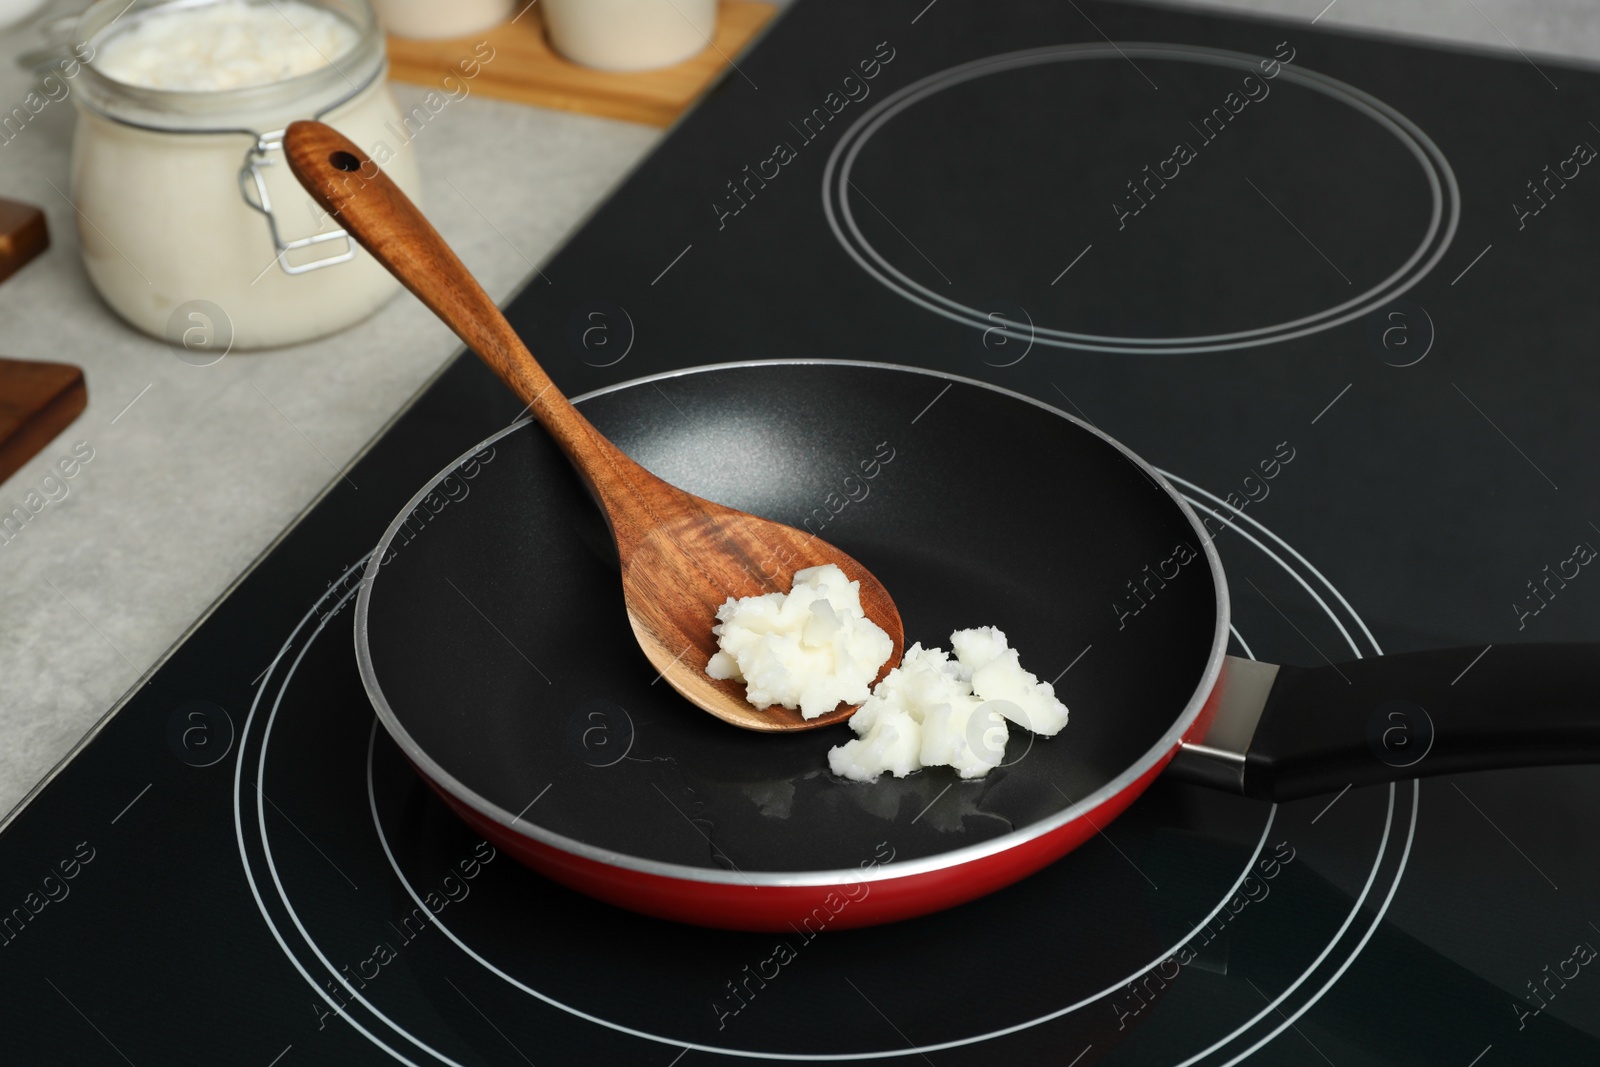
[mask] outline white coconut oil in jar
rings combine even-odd
[[[75,30],[77,54],[88,57],[78,81],[71,192],[86,270],[103,299],[123,318],[147,333],[183,344],[195,325],[192,308],[203,308],[207,327],[233,348],[269,347],[299,342],[340,330],[368,316],[396,292],[397,282],[317,207],[290,172],[281,149],[282,130],[296,119],[320,118],[363,147],[414,200],[420,182],[414,154],[393,131],[402,129],[401,115],[384,79],[387,67],[383,38],[367,0],[125,0],[99,0],[80,17]]]

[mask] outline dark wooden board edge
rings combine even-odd
[[[87,403],[86,382],[81,368],[72,365],[0,359],[0,482],[4,481],[53,440],[82,413]]]
[[[21,202],[0,198],[0,282],[4,281],[49,247],[49,236],[46,218],[41,209]]]

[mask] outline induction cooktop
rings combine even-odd
[[[792,6],[509,305],[509,317],[569,396],[705,363],[826,358],[907,364],[1015,389],[1100,427],[1156,464],[1213,530],[1230,579],[1233,654],[1305,665],[1437,646],[1461,648],[1458,682],[1506,643],[1600,639],[1600,580],[1585,576],[1600,540],[1596,234],[1600,232],[1600,76],[1566,62],[1429,46],[1280,22],[1092,0],[865,4],[810,0]],[[512,396],[468,353],[454,360],[9,821],[0,837],[0,1057],[13,1064],[669,1064],[867,1062],[1201,1065],[1600,1063],[1600,768],[1548,768],[1435,777],[1272,806],[1164,779],[1084,847],[1016,886],[944,913],[880,928],[772,935],[709,931],[646,918],[574,895],[503,856],[448,813],[378,726],[357,674],[350,629],[359,567],[414,491],[523,414]],[[932,394],[917,432],[962,433]],[[611,757],[581,735],[569,757],[599,776]],[[961,807],[930,805],[926,818],[960,828]],[[1041,650],[1067,667],[1077,648]]]

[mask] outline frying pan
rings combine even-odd
[[[832,777],[825,752],[854,736],[846,726],[771,736],[736,729],[684,703],[639,653],[625,618],[609,535],[575,474],[537,426],[522,421],[491,437],[424,486],[389,527],[365,570],[354,623],[359,672],[383,726],[427,783],[477,832],[527,865],[580,892],[654,916],[728,929],[813,931],[871,925],[933,912],[999,889],[1056,860],[1099,831],[1163,772],[1268,800],[1477,768],[1600,760],[1600,659],[1593,645],[1500,646],[1461,677],[1478,649],[1436,651],[1295,669],[1227,657],[1228,590],[1210,530],[1155,469],[1099,430],[1025,396],[962,378],[889,365],[823,361],[719,365],[641,379],[580,397],[581,410],[622,449],[667,481],[721,503],[813,530],[873,570],[894,594],[911,641],[944,646],[955,628],[999,625],[1030,670],[1055,682],[1072,720],[1054,739],[1014,730],[1000,767],[973,781],[940,767],[866,785]]]

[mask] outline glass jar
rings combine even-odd
[[[344,18],[358,33],[355,43],[324,67],[265,85],[208,92],[173,91],[131,85],[106,77],[93,63],[97,47],[129,21],[170,6],[193,8],[210,0],[99,0],[77,20],[74,52],[87,60],[78,73],[71,181],[83,259],[93,285],[116,312],[140,330],[187,346],[197,324],[211,332],[206,341],[241,348],[286,345],[335,332],[368,316],[395,293],[399,284],[312,201],[287,166],[281,147],[283,129],[297,119],[320,118],[363,147],[415,201],[421,180],[397,104],[387,87],[384,38],[367,0],[309,0]]]

